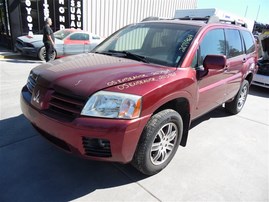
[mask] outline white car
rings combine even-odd
[[[65,30],[60,30],[54,33],[55,39],[55,50],[52,59],[64,56],[77,54],[81,53],[90,52],[96,46],[103,41],[103,38],[97,35],[77,29],[63,29]],[[16,43],[16,50],[23,55],[27,56],[36,57],[41,60],[45,60],[45,48],[43,42],[43,35],[34,35],[32,36],[21,36],[17,38]]]
[[[258,71],[254,76],[252,84],[255,85],[267,88],[269,88],[269,60],[260,60],[258,63],[258,67],[259,65]]]

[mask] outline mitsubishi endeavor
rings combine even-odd
[[[175,154],[179,145],[186,146],[189,128],[191,121],[217,107],[223,105],[231,114],[237,114],[242,110],[248,94],[249,87],[256,72],[257,55],[253,35],[247,28],[224,23],[207,23],[194,21],[170,19],[172,20],[145,21],[127,26],[114,33],[99,45],[90,53],[67,57],[41,65],[31,70],[27,83],[21,90],[21,108],[23,113],[37,131],[48,140],[63,150],[88,159],[125,163],[130,163],[141,172],[148,175],[157,173],[167,166]]]

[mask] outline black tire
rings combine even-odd
[[[151,118],[145,127],[143,131],[140,139],[134,156],[132,161],[132,165],[141,172],[147,175],[151,175],[155,174],[159,172],[167,166],[173,157],[176,152],[182,137],[183,129],[183,122],[180,114],[173,110],[169,109],[160,112],[151,117]]]
[[[41,48],[40,49],[38,53],[38,58],[43,61],[45,61],[45,57],[46,51],[44,46]],[[54,60],[56,57],[56,51],[54,50],[52,55],[51,60]]]
[[[244,80],[240,88],[240,89],[235,97],[232,102],[225,103],[225,109],[232,114],[238,114],[242,109],[246,101],[249,90],[249,82],[246,80]]]

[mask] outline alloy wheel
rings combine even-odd
[[[238,104],[237,106],[240,111],[243,106],[246,100],[247,95],[248,91],[248,90],[247,86],[244,86],[241,91],[240,96],[239,94]]]
[[[178,129],[176,124],[170,122],[170,123],[165,124],[157,133],[153,142],[151,149],[150,155],[151,162],[155,165],[159,165],[165,162],[168,158],[172,152],[175,146],[177,139]]]

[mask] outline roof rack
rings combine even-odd
[[[242,22],[239,22],[234,20],[230,20],[220,19],[218,16],[214,15],[213,16],[197,17],[192,17],[188,16],[177,18],[167,18],[152,16],[148,17],[143,19],[142,22],[147,21],[165,20],[185,20],[200,21],[208,24],[209,23],[227,23],[235,25],[240,25],[238,26],[246,27],[247,29],[247,24]]]
[[[247,24],[242,22],[239,22],[235,20],[231,20],[221,19],[217,16],[215,15],[211,15],[213,16],[197,17],[193,17],[187,16],[178,18],[174,18],[174,19],[183,20],[189,20],[198,21],[202,21],[208,24],[209,23],[227,23],[236,25],[240,26],[245,27],[247,28]]]
[[[247,27],[247,23],[253,24],[255,22],[251,23],[246,19],[230,13],[214,8],[209,8],[207,9],[184,9],[176,10],[175,13],[175,19],[186,20],[193,20],[202,21],[206,23],[226,23]]]

